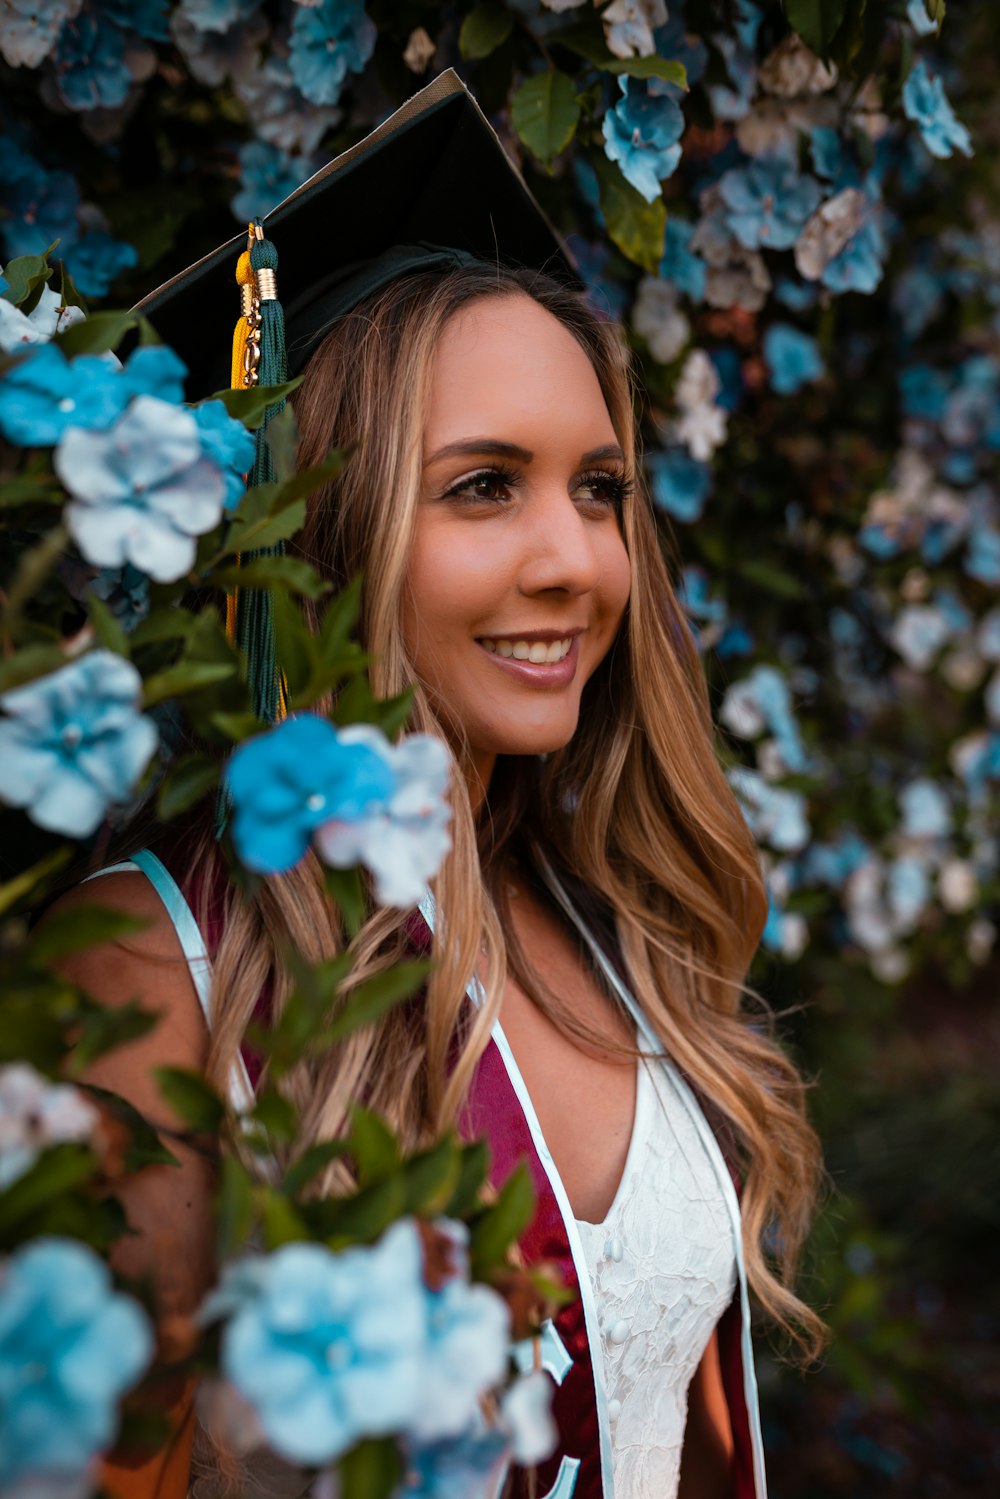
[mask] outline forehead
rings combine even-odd
[[[514,436],[504,428],[518,427],[524,439],[529,428],[539,435],[554,427],[584,430],[584,448],[615,440],[615,433],[595,369],[588,356],[569,330],[552,314],[525,294],[479,298],[453,315],[442,332],[433,356],[426,434],[429,445],[473,434],[495,437]]]

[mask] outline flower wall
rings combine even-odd
[[[805,1381],[765,1361],[764,1400],[776,1492],[789,1496],[994,1493],[997,1460],[986,1398],[1000,1313],[995,1290],[966,1271],[990,1252],[1000,1184],[1000,1093],[987,1061],[996,1039],[1000,743],[1000,193],[996,109],[1000,16],[972,0],[771,0],[538,0],[374,1],[126,0],[113,4],[8,0],[0,12],[0,260],[14,262],[0,307],[0,372],[0,433],[5,441],[4,660],[0,672],[5,908],[14,922],[64,839],[99,840],[152,778],[163,818],[215,789],[213,758],[176,755],[178,720],[234,750],[227,775],[237,853],[249,871],[286,867],[312,843],[348,909],[363,865],[386,900],[403,903],[441,859],[448,838],[435,747],[393,738],[406,712],[363,703],[361,731],[305,713],[278,734],[257,738],[220,628],[200,615],[172,638],[164,620],[186,579],[225,586],[239,540],[263,545],[292,533],[302,496],[287,473],[284,503],[239,498],[255,412],[212,402],[185,408],[174,355],[144,343],[118,368],[104,357],[122,329],[94,308],[125,305],[278,201],[443,67],[455,66],[473,89],[573,253],[596,306],[626,323],[645,385],[646,479],[708,672],[727,771],[761,848],[772,905],[754,980],[779,1008],[789,1043],[818,1079],[814,1100],[833,1178],[805,1288],[827,1310],[835,1335],[824,1368]],[[341,671],[349,625],[302,649],[301,706],[309,710]],[[304,595],[318,585],[286,558],[259,564]],[[348,764],[356,802],[332,810],[325,800]],[[403,790],[416,785],[425,811],[415,826]],[[58,1047],[29,1059],[55,1077]]]

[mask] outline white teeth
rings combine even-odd
[[[572,638],[554,641],[550,643],[485,638],[480,641],[484,648],[505,658],[512,658],[538,664],[555,663],[565,658],[571,648]]]

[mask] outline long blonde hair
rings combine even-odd
[[[755,845],[717,759],[701,661],[672,589],[648,502],[638,486],[625,500],[621,525],[632,568],[631,600],[615,646],[585,688],[578,730],[567,747],[546,757],[501,760],[478,828],[461,772],[454,777],[452,850],[434,884],[439,914],[433,945],[435,965],[419,1003],[406,1004],[321,1057],[302,1064],[287,1083],[302,1112],[303,1146],[342,1133],[356,1099],[381,1112],[411,1147],[456,1123],[511,970],[561,1029],[585,1046],[598,1040],[531,975],[510,933],[503,874],[515,858],[529,877],[545,862],[572,884],[595,925],[604,927],[650,1024],[730,1139],[743,1180],[742,1213],[749,1280],[765,1310],[809,1352],[820,1346],[822,1323],[791,1289],[796,1257],[810,1221],[819,1171],[818,1142],[806,1118],[803,1080],[774,1040],[769,1016],[744,982],[766,918],[767,903]],[[619,331],[595,316],[576,293],[545,276],[484,266],[401,278],[338,322],[313,356],[295,402],[304,465],[317,462],[335,445],[353,449],[344,471],[313,498],[297,547],[338,586],[364,574],[361,631],[377,696],[397,694],[415,680],[400,627],[409,545],[420,486],[424,416],[433,355],[442,330],[457,310],[479,297],[531,296],[567,327],[592,361],[631,474],[637,475],[637,433],[627,356]],[[278,1013],[290,988],[281,953],[290,946],[313,962],[344,949],[345,936],[311,855],[288,875],[266,881],[251,902],[229,888],[215,966],[211,1076],[222,1083],[265,986]],[[372,907],[353,948],[357,983],[406,954],[406,913]],[[446,735],[427,691],[418,683],[410,728]],[[465,984],[477,969],[487,997],[477,1012],[465,1000]],[[197,861],[210,875],[220,856],[207,835]],[[336,1164],[324,1184],[328,1190],[344,1180]]]

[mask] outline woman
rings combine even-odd
[[[515,1474],[516,1493],[759,1499],[765,1493],[742,1273],[777,1324],[814,1342],[820,1323],[790,1289],[791,1269],[809,1217],[817,1158],[799,1077],[743,1003],[745,975],[767,913],[754,844],[714,755],[703,670],[668,579],[638,475],[632,396],[621,338],[561,281],[463,254],[456,265],[395,264],[327,321],[294,401],[305,465],[341,444],[354,450],[341,476],[313,498],[298,546],[335,584],[365,573],[361,632],[380,697],[417,683],[411,727],[440,734],[454,751],[453,848],[417,923],[412,913],[373,909],[354,947],[362,976],[388,965],[416,941],[431,946],[437,963],[419,1004],[398,1009],[346,1046],[300,1068],[295,1083],[309,1140],[337,1135],[360,1096],[415,1146],[455,1121],[491,1143],[495,1180],[526,1156],[539,1194],[538,1213],[521,1246],[525,1259],[555,1261],[579,1296],[547,1328],[541,1351],[553,1377],[561,1446],[531,1486]],[[103,877],[101,896],[148,920],[138,941],[82,955],[73,976],[112,1005],[139,994],[162,1014],[154,1033],[95,1067],[91,1079],[126,1093],[153,1118],[165,1117],[150,1072],[160,1064],[200,1068],[222,1083],[240,1066],[242,1036],[264,993],[278,1007],[289,983],[278,954],[290,940],[311,961],[344,946],[311,857],[248,901],[226,885],[209,809],[164,856],[185,898],[149,857]],[[167,1308],[191,1308],[210,1276],[210,1185],[203,1165],[189,1158],[178,1173],[145,1171],[130,1188],[129,1212],[141,1235],[122,1249],[122,1269],[154,1272]],[[209,1028],[197,996],[202,940],[214,965]],[[138,1494],[146,1480],[109,1472],[111,1487]]]

